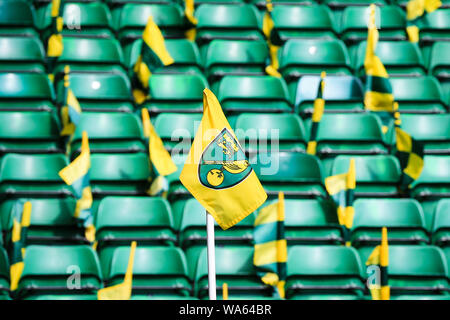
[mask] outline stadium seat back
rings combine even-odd
[[[30,72],[45,73],[45,66],[44,59],[45,55],[43,46],[39,39],[34,37],[24,37],[4,36],[0,36],[0,72]]]
[[[424,165],[419,178],[412,183],[412,196],[419,199],[423,198],[438,197],[436,198],[448,197],[450,189],[450,157],[447,156],[429,155],[424,156]]]
[[[35,22],[35,13],[31,4],[27,1],[6,1],[4,0],[0,2],[0,28],[2,33],[10,35],[25,36],[34,36],[38,37],[39,35],[36,29]]]
[[[433,243],[440,246],[444,247],[448,247],[450,243],[450,217],[448,213],[450,210],[450,199],[443,199],[438,202],[435,213],[434,218],[432,233]]]
[[[445,79],[450,71],[450,57],[446,54],[450,49],[450,44],[447,42],[441,41],[443,42],[437,42],[433,44],[431,51],[430,62],[428,68],[429,74],[441,78]]]

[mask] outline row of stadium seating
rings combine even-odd
[[[125,273],[129,254],[129,247],[122,247],[115,249],[108,265],[100,267],[99,259],[94,251],[88,245],[68,246],[50,246],[33,245],[26,248],[25,265],[16,295],[25,299],[96,299],[95,292],[103,286],[103,279],[108,286],[121,282]],[[363,266],[372,249],[356,251],[355,249],[343,246],[293,246],[288,251],[286,291],[288,299],[368,299],[365,281],[367,275]],[[189,274],[187,258],[179,248],[169,247],[151,247],[138,245],[134,262],[133,285],[133,299],[187,299],[207,297],[207,268],[205,247],[201,252],[197,263],[193,264],[195,272]],[[447,263],[450,258],[450,251],[444,252],[439,248],[432,246],[399,246],[389,247],[389,278],[392,299],[449,299],[449,285]],[[271,297],[269,288],[261,283],[253,267],[253,248],[234,246],[217,247],[217,282],[219,286],[227,281],[231,298],[246,299],[267,299]],[[8,298],[8,262],[4,250],[0,250],[0,288],[3,298]]]

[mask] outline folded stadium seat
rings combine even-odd
[[[127,0],[105,0],[105,3],[109,5],[108,6],[113,8],[123,6],[124,4],[132,2],[132,3],[136,3],[155,4],[171,4],[174,2],[171,0],[137,0],[133,1]]]
[[[340,22],[340,31],[341,39],[350,45],[353,45],[359,42],[367,39],[367,23],[369,15],[369,10],[368,6],[363,7],[361,6],[350,6],[343,10]],[[379,40],[390,40],[397,41],[406,40],[406,19],[405,14],[398,6],[392,5],[387,6],[377,7],[377,18],[380,17],[378,26],[379,36]]]
[[[282,48],[278,51],[279,61],[279,71],[290,87],[293,81],[296,87],[299,78],[305,75],[309,75],[314,74],[318,75],[324,70],[327,74],[342,75],[352,75],[352,69],[350,59],[345,45],[341,40],[329,39],[309,39],[305,40],[293,39],[286,42]]]
[[[391,77],[397,76],[414,77],[418,77],[427,74],[422,55],[417,44],[406,41],[379,41],[376,47],[376,54],[385,66],[386,70]],[[359,44],[354,53],[355,65],[354,67],[356,75],[365,76],[364,63],[367,42],[364,41]]]
[[[288,5],[290,6],[295,5],[312,5],[316,3],[315,1],[307,0],[271,0],[272,3],[275,8],[275,6]],[[265,10],[266,6],[266,0],[249,0],[246,2],[253,4],[260,10]],[[204,1],[209,1],[207,0],[197,0],[197,2]]]
[[[278,114],[250,113],[244,113],[237,116],[234,128],[237,137],[243,147],[245,152],[250,154],[260,152],[278,151],[305,152],[307,142],[303,123],[298,115],[289,113]]]
[[[164,112],[187,113],[198,113],[203,111],[203,90],[209,86],[204,76],[196,74],[155,74],[150,77],[149,84],[149,96],[142,106],[148,109],[151,114],[164,113]]]
[[[133,99],[129,78],[123,73],[118,74],[110,73],[75,73],[70,73],[70,86],[79,103],[83,111],[114,112],[133,112],[134,108]],[[56,83],[58,104],[64,104],[64,82],[61,78],[61,80]]]
[[[17,0],[13,1],[3,0],[0,3],[0,33],[4,35],[13,35],[25,37],[31,37],[29,36],[39,37],[35,22],[36,22],[35,10],[30,2]]]
[[[55,95],[49,79],[46,74],[30,73],[0,73],[0,83],[5,84],[0,87],[0,111],[43,111],[50,112],[56,110],[55,101]]]
[[[17,112],[6,112],[0,112],[0,123],[3,123],[0,127],[0,160],[3,154],[12,153],[48,153],[63,152],[63,147],[60,142],[60,130],[59,121],[54,113],[44,112],[31,112],[27,111]]]
[[[64,49],[62,54],[58,59],[54,71],[56,82],[61,77],[63,70],[66,65],[70,66],[71,74],[76,73],[105,73],[122,74],[126,75],[126,70],[123,61],[123,56],[121,48],[118,41],[116,39],[98,38],[100,39],[88,38],[63,37],[63,41]]]
[[[445,81],[449,81],[450,75],[450,59],[448,53],[450,49],[450,42],[446,42],[437,42],[432,45],[429,63],[428,69],[430,75],[433,75],[439,79]]]
[[[63,28],[61,33],[65,37],[114,38],[115,36],[112,26],[112,19],[109,9],[105,3],[99,2],[85,2],[69,1],[64,3],[62,12],[64,21]],[[47,39],[52,33],[52,20],[51,13],[52,7],[51,2],[45,6],[41,6],[37,11],[37,18],[43,39]]]
[[[342,228],[339,224],[336,209],[332,202],[327,199],[285,199],[285,234],[288,246],[308,244],[329,244],[338,245],[344,243]]]
[[[195,74],[201,75],[203,73],[203,69],[199,50],[195,42],[190,41],[186,39],[166,39],[164,42],[167,50],[173,59],[174,63],[154,71],[153,73],[172,73]],[[124,47],[125,63],[129,71],[129,74],[132,75],[133,69],[141,51],[142,41],[143,40],[139,39]]]
[[[243,0],[196,0],[195,3],[196,7],[197,6],[204,4],[225,4],[223,5],[232,4],[241,4],[247,1]]]
[[[1,161],[0,176],[0,197],[13,198],[17,198],[34,197],[38,198],[61,197],[72,196],[72,189],[64,183],[64,181],[59,177],[58,172],[68,164],[66,157],[62,154],[36,155],[6,154]]]
[[[43,46],[39,38],[30,37],[0,36],[0,72],[31,72],[44,73],[46,72],[44,59],[45,55]]]
[[[342,246],[293,246],[288,249],[287,275],[286,284],[286,295],[287,299],[304,300],[347,299],[354,300],[363,298],[363,294],[365,287],[362,276],[362,265],[357,252],[354,248]]]
[[[27,248],[24,260],[24,269],[18,285],[16,296],[21,299],[32,299],[41,295],[61,295],[65,296],[76,295],[87,295],[86,299],[96,293],[96,291],[102,287],[102,276],[98,259],[94,250],[89,245],[61,246],[50,246],[32,245]],[[79,288],[76,287],[77,282],[69,277],[75,273],[79,274]]]
[[[212,40],[207,47],[204,60],[205,62],[206,74],[210,83],[216,82],[226,75],[265,75],[265,68],[267,64],[269,56],[269,51],[266,42],[262,40],[253,41],[239,40],[219,40]]]
[[[325,102],[324,113],[333,112],[343,113],[350,112],[362,112],[364,109],[363,101],[364,97],[364,91],[363,86],[359,78],[351,76],[326,76],[323,95]],[[303,118],[310,117],[313,112],[314,99],[316,99],[320,81],[320,76],[302,76],[297,83],[292,81],[290,88],[291,98],[295,98],[295,105],[296,113],[299,113]]]
[[[405,114],[401,116],[402,125],[402,129],[409,133],[413,138],[424,144],[424,150],[425,154],[450,154],[450,115],[448,114],[425,115],[411,114]]]
[[[108,195],[146,195],[146,191],[148,186],[148,180],[151,176],[151,169],[149,165],[149,160],[148,155],[144,153],[124,154],[98,154],[91,154],[91,161],[90,180],[93,196],[99,198]]]
[[[412,197],[420,201],[423,207],[425,213],[425,217],[432,217],[434,211],[439,200],[443,198],[450,198],[450,156],[442,156],[426,155],[424,158],[424,167],[418,179],[411,184],[411,197]],[[426,221],[428,230],[432,228],[432,219]]]
[[[185,30],[182,8],[174,3],[156,4],[128,3],[121,7],[113,9],[113,15],[116,19],[115,23],[119,41],[123,44],[127,44],[141,37],[150,16],[166,38],[184,38],[184,28]]]
[[[371,246],[378,245],[381,240],[381,227],[387,227],[389,244],[427,244],[429,240],[425,224],[424,214],[418,201],[411,199],[357,199],[354,203],[355,216],[353,222],[351,238],[351,243],[353,247]]]
[[[429,76],[422,76],[424,77],[410,78],[392,78],[390,79],[395,99],[399,104],[399,109],[401,113],[448,113],[448,104],[445,102],[441,88],[436,78]]]
[[[289,95],[286,84],[283,79],[266,75],[268,76],[225,76],[217,85],[217,89],[212,91],[215,92],[224,112],[228,114],[233,114],[244,112],[291,112],[292,108]]]
[[[449,286],[449,281],[447,277],[447,265],[443,251],[439,248],[434,246],[389,245],[389,263],[388,268],[391,299],[401,298],[406,299],[416,298],[421,299],[436,299],[448,298],[449,294],[448,290]],[[373,250],[373,247],[370,247],[358,250],[361,258],[361,262],[365,263],[370,254]]]
[[[140,152],[147,153],[147,147],[142,138],[142,130],[140,121],[135,114],[123,113],[103,113],[85,112],[81,114],[80,121],[70,142],[70,158],[73,159],[78,155],[81,150],[82,131],[86,131],[89,139],[89,147],[91,154],[96,153],[135,153]]]
[[[305,39],[317,38],[326,39],[335,39],[337,36],[333,15],[331,11],[328,7],[323,5],[297,6],[294,5],[290,6],[284,5],[282,6],[275,6],[271,14],[274,24],[274,29],[278,33],[280,40],[284,42],[290,39],[296,39],[300,38]]]
[[[198,113],[193,114],[171,113],[161,113],[156,118],[154,125],[156,131],[162,140],[166,149],[170,152],[179,152],[183,151],[187,153],[191,148],[196,131],[202,118],[202,114]]]
[[[279,191],[284,191],[286,198],[307,198],[326,197],[326,193],[323,181],[323,169],[321,164],[317,157],[308,154],[288,152],[280,152],[276,153],[260,153],[249,158],[250,163],[270,198],[276,197]]]
[[[222,300],[222,283],[228,283],[229,299],[234,299],[234,296],[250,300],[263,299],[267,299],[272,297],[271,292],[272,289],[263,283],[257,274],[253,264],[253,259],[254,247],[249,247],[228,245],[221,247],[216,247],[216,270],[217,298]],[[194,295],[200,299],[208,299],[208,285],[207,248],[204,248],[200,254],[197,265],[195,276]]]
[[[186,261],[183,251],[181,249],[173,247],[154,247],[140,246],[138,242],[135,254],[133,269],[133,279],[132,296],[137,297],[151,299],[159,296],[163,296],[168,299],[180,296],[185,297],[190,296],[192,288],[188,278],[188,273]],[[109,269],[105,277],[106,286],[110,286],[122,282],[127,269],[130,247],[120,247],[115,250],[111,262]]]
[[[9,300],[10,278],[10,274],[8,257],[6,252],[4,248],[0,246],[0,300]]]
[[[324,0],[323,3],[327,5],[331,8],[336,12],[343,9],[344,8],[350,6],[359,6],[368,7],[371,3],[375,4],[379,6],[383,6],[388,4],[388,1],[382,0],[377,0],[373,1],[369,0]]]
[[[356,179],[355,198],[376,198],[395,197],[399,196],[398,185],[400,181],[401,173],[399,162],[393,155],[367,155],[363,156],[349,155],[339,155],[334,161],[331,171],[332,175],[340,174],[348,172],[350,159],[355,158],[356,174]]]
[[[448,214],[450,211],[450,199],[443,199],[438,202],[434,215],[432,234],[432,240],[433,244],[441,247],[450,248],[450,215]]]
[[[181,219],[180,230],[179,244],[185,253],[188,263],[190,278],[193,279],[196,265],[201,251],[205,248],[207,236],[206,233],[206,212],[203,206],[195,199],[190,199],[186,201]],[[215,223],[215,243],[219,246],[233,245],[252,246],[254,223],[255,215],[252,213],[231,228],[225,231]]]
[[[202,4],[195,11],[195,16],[198,21],[196,28],[196,42],[201,46],[209,42],[214,39],[240,40],[264,40],[264,36],[259,25],[259,13],[254,5],[246,4],[225,5],[219,4]]]
[[[326,173],[329,174],[331,167],[336,156],[341,154],[354,155],[364,155],[387,154],[389,150],[388,145],[385,143],[381,122],[378,116],[368,113],[363,113],[359,114],[327,114],[323,115],[318,128],[316,140],[317,141],[316,154],[321,160]],[[311,124],[311,120],[309,118],[305,123],[309,137]]]

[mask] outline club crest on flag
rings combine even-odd
[[[252,171],[252,169],[240,145],[228,129],[224,128],[211,142],[204,150],[198,168],[198,174],[200,182],[206,187],[214,189],[222,189],[234,186],[245,180]]]

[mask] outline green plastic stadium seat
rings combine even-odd
[[[179,177],[186,161],[188,153],[184,152],[175,152],[171,154],[172,160],[177,167],[177,171],[167,176],[166,176],[169,186],[168,195],[168,199],[173,207],[175,204],[178,201],[184,202],[186,198],[190,198],[191,195],[180,181]],[[178,226],[176,220],[175,222],[176,229]]]
[[[150,111],[150,113],[175,112],[185,112],[189,113],[196,112],[202,112],[203,108],[203,90],[209,86],[206,80],[203,76],[194,74],[156,74],[151,76],[149,82],[150,98],[142,105]]]
[[[0,192],[1,196],[6,196],[11,198],[30,197],[63,197],[70,196],[72,191],[71,187],[67,186],[57,173],[68,164],[66,157],[62,154],[36,155],[6,154],[1,161],[0,178]]]
[[[286,197],[305,198],[325,197],[326,193],[323,182],[323,169],[318,159],[314,156],[301,153],[285,152],[271,153],[263,153],[250,157],[249,162],[256,173],[269,196],[277,196],[279,191],[283,191]]]
[[[192,42],[186,39],[165,39],[165,45],[168,52],[174,60],[173,64],[166,66],[154,71],[154,73],[179,73],[202,74],[202,64],[198,48],[195,42]],[[139,39],[124,47],[125,63],[131,73],[140,53],[143,40]]]
[[[434,216],[432,235],[433,243],[440,246],[444,247],[450,247],[450,214],[449,216],[450,208],[450,199],[443,199],[438,202]]]
[[[290,5],[288,6],[299,5],[312,5],[316,2],[309,0],[272,0],[273,7],[277,6]],[[261,11],[266,9],[266,0],[249,0],[246,2],[253,4]]]
[[[158,4],[170,4],[174,2],[171,0],[136,0],[131,2],[135,3]],[[105,0],[105,1],[110,7],[121,6],[131,1],[128,0]]]
[[[59,300],[57,301],[66,300],[97,300],[97,295],[96,293],[88,294],[84,294],[76,295],[78,294],[71,295],[67,295],[63,294],[57,295],[53,294],[49,293],[51,294],[39,294],[28,296],[23,298],[23,300],[52,300],[50,301]]]
[[[358,78],[351,76],[326,76],[323,97],[326,102],[324,113],[333,112],[343,113],[350,112],[361,112],[364,108],[363,103],[364,95],[364,91],[362,83]],[[320,76],[302,76],[297,83],[293,82],[290,87],[291,98],[295,98],[296,113],[298,113],[303,117],[310,117],[313,112],[314,101],[317,97],[317,94],[320,81]]]
[[[390,81],[392,86],[395,99],[399,104],[399,109],[401,113],[447,113],[448,107],[444,100],[442,91],[438,81],[434,77],[428,76],[422,76],[424,77],[410,78],[391,78]]]
[[[286,80],[288,84],[294,81],[296,85],[298,80],[302,76],[310,74],[319,74],[325,70],[327,74],[346,75],[351,75],[352,71],[350,59],[346,47],[342,41],[333,39],[313,39],[303,40],[293,39],[286,42],[284,46],[278,51],[280,65],[279,70],[282,75]]]
[[[161,113],[156,118],[154,125],[156,131],[162,140],[167,150],[171,151],[180,150],[189,151],[192,145],[196,130],[202,118],[202,114],[198,113],[193,114],[171,113]]]
[[[0,246],[0,300],[8,300],[9,296],[10,280],[9,263],[7,254],[4,248]]]
[[[195,199],[190,199],[186,201],[182,215],[180,227],[180,245],[183,249],[186,255],[190,277],[193,278],[199,255],[206,245],[206,217],[205,210],[199,202]],[[251,246],[253,237],[254,214],[251,214],[228,230],[224,231],[215,222],[215,241],[218,246],[227,245],[244,245]]]
[[[352,229],[351,242],[354,247],[379,245],[381,238],[381,227],[387,227],[389,244],[419,244],[428,243],[428,238],[423,211],[419,203],[413,199],[357,199],[354,203],[355,214]]]
[[[224,76],[218,85],[218,89],[216,90],[217,96],[225,113],[256,112],[288,112],[292,111],[289,95],[286,84],[282,78],[278,78],[266,75],[268,76]]]
[[[314,244],[343,244],[342,228],[339,224],[335,206],[327,199],[285,199],[285,235],[289,246],[293,245]]]
[[[389,284],[391,292],[391,297],[400,296],[412,296],[412,297],[424,295],[435,296],[448,296],[448,288],[447,267],[444,254],[440,248],[432,246],[391,245],[389,247],[389,264],[388,268],[389,276]],[[360,252],[361,260],[364,263],[374,248],[366,248]]]
[[[89,2],[83,3],[74,1],[72,2],[65,3],[63,9],[63,15],[64,23],[62,33],[63,36],[80,37],[114,38],[114,34],[112,28],[112,20],[110,12],[106,4],[101,2]],[[42,34],[44,39],[48,38],[52,32],[51,27],[52,20],[51,13],[52,6],[50,2],[48,5],[40,7],[37,12],[37,16],[39,21],[40,27],[43,31]]]
[[[351,158],[355,158],[356,174],[356,180],[355,197],[394,197],[398,196],[398,192],[397,185],[400,181],[401,173],[399,162],[393,155],[369,155],[363,156],[345,155],[341,155],[335,158],[332,168],[331,174],[334,175],[348,172],[349,164]]]
[[[219,291],[225,281],[228,285],[229,294],[243,297],[245,296],[250,298],[255,295],[271,297],[271,289],[263,283],[257,275],[253,263],[253,247],[247,247],[227,245],[223,247],[216,247],[216,271],[217,287]],[[208,294],[208,279],[207,256],[206,248],[204,248],[199,257],[195,275],[195,296],[201,299],[206,299]]]
[[[243,0],[197,0],[196,2],[195,0],[195,5],[210,4],[241,4],[245,2],[247,2]]]
[[[277,147],[279,151],[305,152],[306,148],[306,141],[305,132],[302,121],[298,115],[286,113],[279,114],[249,113],[244,113],[237,116],[234,128],[238,139],[241,143],[247,153],[264,152]],[[278,147],[274,146],[274,143],[278,144]]]
[[[257,41],[235,40],[221,40],[214,40],[207,46],[205,64],[206,71],[208,78],[211,83],[218,80],[226,75],[265,75],[265,68],[269,54],[268,48],[266,42],[261,40]]]
[[[0,110],[5,111],[45,111],[50,112],[56,109],[55,104],[55,95],[48,78],[46,74],[28,73],[0,73],[0,83],[5,84],[0,87]]]
[[[154,19],[153,20],[158,26],[165,38],[184,38],[184,19],[181,7],[175,4],[145,4],[127,3],[122,8],[116,9],[120,11],[117,15],[116,27],[118,32],[118,38],[121,43],[128,43],[142,37],[142,33],[147,23],[150,16]]]
[[[287,277],[286,282],[286,296],[290,299],[308,299],[309,295],[333,294],[337,293],[346,296],[361,298],[365,285],[362,278],[362,265],[357,252],[354,248],[342,246],[293,246],[288,249]]]
[[[425,75],[426,71],[422,55],[417,44],[406,41],[379,41],[376,47],[376,54],[385,66],[386,70],[390,76],[418,76]],[[365,41],[360,43],[355,54],[355,70],[356,74],[362,76],[365,74],[364,67],[364,62],[367,42]]]
[[[62,147],[59,141],[60,135],[60,130],[59,121],[53,113],[45,112],[31,112],[27,111],[17,112],[6,112],[0,112],[0,123],[3,123],[0,127],[0,154],[9,153],[47,153],[62,152]]]
[[[425,148],[425,154],[450,154],[450,114],[423,115],[409,114],[405,114],[401,116],[402,125],[402,129],[409,133],[415,139],[423,143]]]
[[[432,45],[430,61],[428,66],[429,74],[437,77],[437,78],[445,80],[450,78],[450,59],[448,53],[450,49],[450,42],[437,42]]]
[[[198,7],[195,11],[195,15],[198,21],[197,27],[196,40],[199,45],[207,43],[214,39],[243,40],[264,40],[263,34],[259,27],[258,16],[257,10],[254,6],[247,4],[226,5],[218,4],[205,4]]]
[[[147,154],[143,153],[136,153],[132,154],[91,154],[91,164],[90,179],[93,196],[118,195],[144,195],[148,184],[148,179],[151,175],[151,169],[149,165],[149,159]]]
[[[45,73],[45,68],[44,57],[45,55],[43,46],[39,39],[34,37],[22,37],[0,36],[0,72],[32,72]]]
[[[337,10],[350,6],[362,6],[367,7],[371,4],[381,5],[385,5],[389,2],[388,1],[382,0],[374,0],[376,1],[368,0],[324,0],[323,3],[329,6],[335,10]]]
[[[424,158],[424,166],[420,176],[412,185],[413,189],[411,195],[416,198],[421,199],[440,197],[450,197],[450,157],[446,156],[442,156],[426,155]]]
[[[79,103],[82,110],[104,112],[132,112],[134,109],[130,82],[128,78],[125,74],[104,73],[75,73],[70,73],[70,86]],[[62,80],[57,83],[58,103],[63,104],[64,94],[63,81]]]
[[[272,12],[272,18],[274,23],[274,27],[280,38],[283,41],[300,38],[307,39],[313,38],[336,39],[336,34],[332,11],[326,6],[321,5],[303,6],[292,6],[284,5],[282,6],[275,6]]]
[[[133,269],[133,295],[141,295],[145,294],[164,295],[189,296],[192,289],[188,279],[186,260],[182,250],[174,247],[141,247],[138,242],[136,250]],[[127,268],[130,250],[129,247],[120,247],[115,250],[111,263],[110,270],[105,278],[108,286],[122,282]]]
[[[369,8],[360,6],[349,6],[343,10],[340,23],[340,29],[341,39],[348,43],[353,44],[367,39],[367,23],[369,15]],[[377,7],[377,17],[383,17],[379,20],[381,25],[377,26],[379,30],[379,40],[406,40],[406,20],[405,13],[398,7],[394,5],[387,6]]]
[[[103,73],[126,74],[125,67],[124,67],[122,51],[118,41],[114,39],[103,39],[67,37],[63,37],[63,41],[64,49],[62,54],[59,58],[54,71],[55,75],[62,73],[65,66],[70,65],[70,71],[74,73]],[[54,80],[58,80],[56,76]]]
[[[418,26],[420,31],[420,41],[423,43],[427,42],[442,41],[442,40],[447,41],[450,35],[450,8],[444,9],[438,9],[432,12],[427,14],[424,19],[420,21]]]
[[[136,115],[128,113],[103,113],[85,112],[81,114],[80,121],[76,128],[74,135],[70,143],[70,150],[72,160],[80,152],[81,146],[82,132],[85,131],[88,133],[90,153],[126,153],[147,152],[147,147],[142,139],[142,130],[140,122]]]
[[[24,269],[17,290],[17,296],[22,298],[33,296],[39,294],[61,294],[66,295],[75,294],[91,294],[102,287],[102,276],[97,256],[95,252],[91,247],[86,245],[64,246],[46,246],[35,245],[27,247],[24,261]],[[79,273],[80,288],[69,288],[68,284],[75,285],[75,281],[71,282],[69,276],[74,274],[75,272]]]
[[[12,1],[2,0],[0,3],[0,32],[4,34],[22,36],[34,36],[39,37],[39,35],[36,28],[35,21],[36,18],[34,9],[31,4],[27,1],[18,1],[20,0]]]

